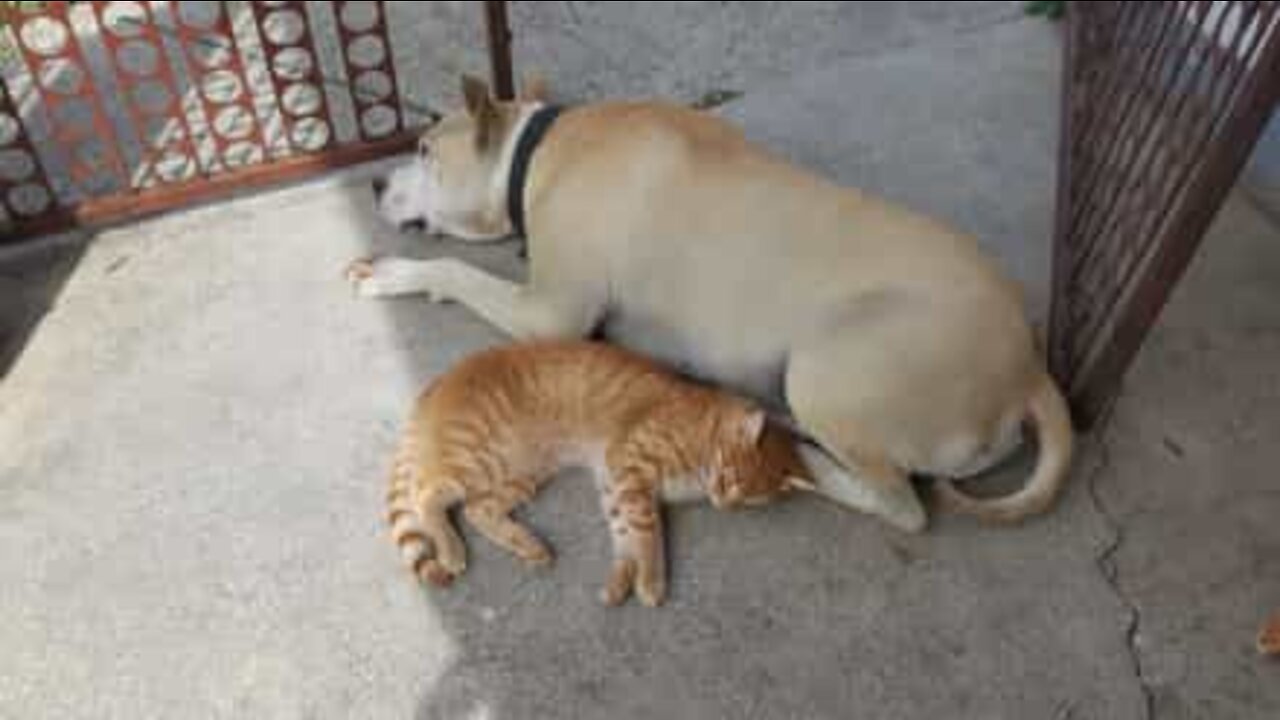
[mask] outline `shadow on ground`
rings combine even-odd
[[[40,245],[23,248],[0,248],[0,380],[2,380],[23,349],[42,318],[56,302],[61,289],[74,270],[90,239],[86,237],[41,240]]]

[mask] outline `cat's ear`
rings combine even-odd
[[[748,442],[753,445],[758,444],[762,437],[765,428],[767,417],[765,411],[758,409],[753,409],[746,414],[743,419],[741,428],[744,436]]]

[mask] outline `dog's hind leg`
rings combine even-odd
[[[880,383],[892,381],[883,377],[859,372],[856,346],[850,354],[848,344],[838,339],[793,351],[786,371],[785,394],[792,416],[805,433],[819,444],[821,448],[802,443],[798,447],[801,457],[812,474],[818,494],[845,506],[875,515],[906,532],[921,532],[927,523],[926,514],[907,473],[892,457],[878,422]]]
[[[797,446],[800,457],[812,474],[817,493],[839,504],[880,517],[898,529],[911,533],[921,532],[927,524],[926,513],[907,475],[881,456],[875,454],[848,448],[832,452],[803,443]]]

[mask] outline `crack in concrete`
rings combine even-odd
[[[1126,645],[1134,677],[1142,694],[1144,707],[1143,720],[1155,720],[1155,709],[1154,694],[1146,676],[1141,655],[1137,643],[1142,624],[1142,611],[1138,603],[1126,594],[1120,582],[1116,556],[1126,540],[1125,528],[1103,501],[1098,488],[1099,478],[1111,467],[1112,457],[1108,435],[1112,415],[1108,413],[1098,420],[1095,433],[1099,455],[1098,465],[1087,479],[1086,484],[1090,501],[1094,509],[1103,520],[1111,536],[1094,559],[1100,573],[1114,595],[1125,607],[1129,616],[1124,632]]]

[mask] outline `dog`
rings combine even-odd
[[[492,241],[518,234],[527,241],[528,280],[520,286],[453,259],[415,260],[396,256],[355,262],[348,271],[358,294],[370,298],[422,293],[436,301],[458,301],[513,338],[576,338],[600,332],[607,340],[764,400],[777,399],[800,430],[818,445],[803,452],[821,495],[913,533],[925,529],[928,514],[910,479],[914,473],[935,476],[934,490],[944,505],[992,522],[1014,522],[1049,509],[1069,473],[1074,436],[1068,409],[1039,354],[1018,287],[1002,273],[971,238],[933,219],[815,175],[755,145],[731,124],[712,115],[664,102],[609,102],[560,108],[546,103],[545,85],[534,86],[512,101],[496,101],[484,81],[463,77],[464,106],[443,116],[422,133],[415,157],[373,183],[378,213],[395,226],[468,241]],[[1005,496],[978,499],[953,484],[992,467],[1020,444],[1025,420],[1036,426],[1037,464],[1023,487]]]

